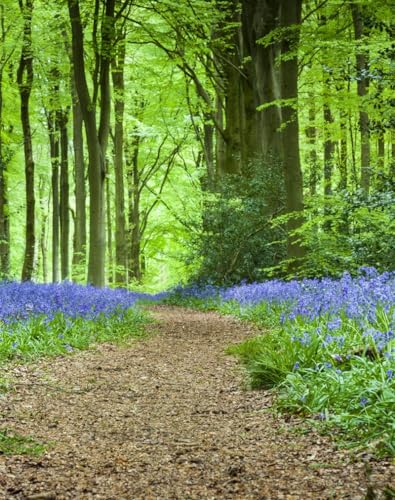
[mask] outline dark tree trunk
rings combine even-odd
[[[68,165],[68,131],[67,127],[68,119],[68,111],[58,111],[58,124],[60,135],[60,149],[61,153],[60,158],[60,205],[59,209],[60,215],[60,232],[61,236],[60,240],[61,254],[61,276],[62,280],[70,279],[69,260],[69,241],[70,223],[69,200],[69,188]]]
[[[240,17],[239,4],[238,0],[231,0],[229,7],[228,5],[226,22],[236,24],[232,29],[232,36],[224,51],[223,58],[225,62],[222,66],[223,68],[224,101],[225,123],[224,137],[225,141],[225,153],[224,162],[222,166],[223,170],[220,174],[238,174],[242,172],[242,155],[241,142],[242,138],[241,97],[241,80],[240,67],[241,63],[240,54],[240,50],[239,29],[236,23],[240,23]]]
[[[360,184],[363,190],[368,193],[370,188],[371,173],[370,156],[370,139],[369,116],[366,110],[366,104],[365,100],[368,93],[369,83],[369,79],[367,75],[368,69],[368,57],[364,48],[359,48],[356,57],[356,66],[358,78],[357,81],[357,90],[360,101],[359,104],[359,123],[361,142],[361,169]],[[361,41],[366,30],[362,12],[362,7],[352,2],[351,9],[354,27],[355,41]]]
[[[108,279],[109,283],[114,283],[115,281],[114,257],[113,252],[113,240],[112,217],[112,212],[110,183],[110,179],[108,175],[106,177],[106,211],[107,231],[108,270],[109,269],[108,275]]]
[[[89,230],[90,238],[88,272],[88,282],[98,286],[105,286],[105,209],[104,196],[105,174],[105,156],[108,140],[110,113],[110,94],[109,75],[111,51],[111,42],[113,38],[114,8],[116,0],[106,0],[102,26],[102,50],[100,60],[100,88],[101,102],[99,128],[96,123],[96,112],[94,104],[90,97],[85,72],[83,31],[78,0],[68,0],[69,13],[72,29],[72,48],[75,82],[85,126],[89,158],[89,165],[88,172],[90,195],[90,213]]]
[[[139,154],[140,137],[135,135],[128,158],[128,201],[129,205],[128,214],[129,236],[129,281],[132,280],[140,281],[142,276],[140,262],[141,241],[140,228],[140,180],[138,160]]]
[[[74,233],[73,268],[73,274],[75,278],[80,278],[83,273],[85,277],[86,253],[86,196],[85,175],[83,135],[83,120],[78,96],[76,92],[74,74],[72,78],[73,100],[73,105],[72,109],[73,117],[73,137],[74,159],[75,195],[75,210]]]
[[[324,193],[327,197],[332,194],[332,178],[334,162],[335,150],[335,141],[332,140],[330,128],[334,121],[334,119],[329,105],[325,101],[323,110],[324,122],[324,169]]]
[[[3,67],[0,67],[0,277],[5,278],[9,276],[10,270],[10,244],[9,221],[9,208],[8,199],[7,176],[7,161],[4,155],[2,139],[3,123]]]
[[[301,0],[281,0],[280,23],[281,27],[285,29],[281,44],[281,50],[283,58],[281,62],[281,98],[286,101],[282,108],[282,121],[283,129],[281,134],[282,140],[284,175],[286,198],[286,212],[295,214],[288,222],[287,226],[288,232],[288,240],[287,255],[290,260],[299,259],[305,256],[305,249],[299,244],[297,237],[292,234],[303,222],[303,186],[299,147],[299,130],[298,115],[293,106],[298,96],[298,60],[296,54],[289,58],[290,53],[294,52],[299,40],[299,33],[297,29],[301,21]],[[294,261],[293,267],[297,266],[297,261]]]
[[[114,109],[115,115],[114,138],[114,160],[115,182],[115,255],[116,271],[115,280],[117,284],[122,285],[127,284],[127,269],[128,265],[127,260],[126,223],[125,211],[124,178],[123,158],[124,140],[124,75],[125,53],[125,37],[123,32],[117,46],[116,56],[112,62],[112,77],[114,92]]]
[[[31,280],[34,272],[35,242],[35,204],[34,181],[34,167],[29,109],[29,103],[33,80],[33,62],[31,32],[32,13],[33,9],[32,0],[26,0],[24,5],[23,0],[19,0],[20,9],[24,19],[22,50],[19,65],[17,72],[17,81],[19,90],[21,105],[20,110],[24,145],[25,167],[26,197],[26,217],[25,240],[25,249],[23,266],[21,280],[26,281]]]
[[[54,283],[58,282],[60,278],[59,265],[59,249],[60,251],[59,238],[60,231],[59,224],[60,220],[59,205],[59,158],[60,154],[59,139],[59,132],[57,128],[57,123],[55,117],[55,112],[51,111],[48,114],[48,127],[50,147],[50,153],[52,172],[51,177],[52,199],[52,276],[52,280]]]
[[[262,155],[268,159],[281,157],[282,151],[281,140],[279,129],[281,122],[281,110],[278,106],[270,104],[280,97],[280,85],[279,70],[276,66],[276,58],[279,54],[279,47],[277,43],[272,43],[265,45],[256,42],[278,27],[279,17],[280,0],[242,0],[242,40],[243,58],[250,58],[252,62],[245,62],[243,67],[244,109],[246,116],[245,132],[250,142],[250,146],[254,151],[254,157]],[[257,113],[256,108],[264,104],[263,109]]]

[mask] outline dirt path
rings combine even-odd
[[[12,499],[195,499],[288,499],[365,498],[367,483],[364,462],[351,463],[345,452],[337,452],[322,438],[314,434],[301,436],[294,432],[295,425],[274,418],[270,411],[271,397],[263,392],[247,392],[242,389],[242,375],[234,359],[224,355],[224,347],[251,334],[243,324],[211,313],[201,313],[166,307],[158,307],[153,310],[160,321],[159,334],[125,349],[107,345],[69,357],[41,361],[31,366],[15,368],[16,390],[0,398],[0,427],[8,427],[53,444],[42,457],[0,456],[0,499]],[[395,466],[384,462],[374,462],[371,482],[378,491],[395,479]]]

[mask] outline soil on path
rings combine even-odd
[[[204,313],[169,307],[154,307],[154,315],[159,321],[158,334],[127,348],[105,345],[68,357],[42,360],[32,365],[12,368],[16,389],[0,398],[0,425],[51,444],[43,456],[0,456],[0,499],[11,499],[255,499],[364,499],[369,486],[378,492],[395,480],[394,463],[370,461],[370,479],[366,473],[368,456],[353,459],[347,453],[338,451],[325,439],[314,433],[300,435],[295,421],[286,421],[272,415],[270,394],[262,391],[244,391],[243,377],[236,360],[224,354],[225,347],[252,334],[243,323],[211,313]]]

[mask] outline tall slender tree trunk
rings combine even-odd
[[[288,213],[294,213],[287,223],[288,235],[287,255],[290,260],[299,259],[305,256],[305,249],[299,244],[297,237],[292,234],[303,222],[303,184],[300,160],[299,141],[299,129],[298,114],[294,107],[298,94],[298,59],[296,55],[289,57],[298,45],[299,39],[298,27],[301,21],[301,0],[281,0],[280,24],[285,30],[281,44],[282,57],[281,66],[281,97],[285,103],[282,107],[282,122],[284,127],[281,134],[282,140],[285,190],[286,194],[286,209]],[[295,260],[291,268],[296,268],[298,264]]]
[[[127,283],[127,252],[126,229],[124,182],[124,158],[123,154],[124,146],[124,87],[125,41],[125,36],[122,32],[121,38],[118,42],[116,54],[112,62],[112,77],[114,92],[114,111],[115,115],[114,136],[114,160],[115,182],[115,257],[116,271],[115,280],[117,284],[123,285]]]
[[[87,242],[86,233],[86,197],[85,174],[84,154],[83,131],[83,121],[81,109],[77,93],[75,87],[75,78],[72,74],[72,97],[73,135],[74,163],[75,197],[74,243],[73,256],[73,272],[74,278],[80,278],[81,274],[85,275],[86,254],[86,246]]]
[[[347,133],[347,113],[341,110],[340,115],[340,144],[339,161],[340,181],[338,187],[339,190],[346,190],[348,185],[348,156]]]
[[[310,195],[315,195],[317,191],[318,173],[318,169],[317,146],[316,142],[317,134],[317,130],[315,125],[316,113],[314,100],[314,96],[310,96],[309,101],[310,101],[309,114],[309,125],[306,130],[306,134],[309,147],[308,157],[309,173],[309,187]]]
[[[68,130],[67,126],[68,122],[68,110],[58,111],[58,124],[60,135],[60,149],[61,153],[60,162],[60,205],[59,209],[60,215],[60,227],[61,265],[61,276],[62,280],[70,279],[69,258],[69,243],[70,223],[69,200],[69,184],[68,161]]]
[[[109,76],[111,52],[111,44],[114,37],[113,31],[115,0],[105,0],[105,11],[102,22],[101,31],[102,44],[100,58],[100,94],[101,100],[99,128],[97,127],[95,105],[90,96],[87,83],[84,59],[84,41],[79,4],[79,0],[68,0],[69,13],[72,29],[72,48],[75,82],[85,126],[89,158],[89,166],[88,171],[90,198],[90,209],[89,232],[90,240],[88,270],[88,282],[98,286],[105,286],[105,208],[104,197],[105,175],[105,155],[108,141],[110,114],[110,85]]]
[[[335,142],[332,137],[331,125],[335,122],[329,105],[326,101],[324,103],[323,113],[325,129],[324,134],[324,194],[329,197],[332,193],[332,177],[334,164],[335,150]]]
[[[370,140],[370,135],[369,116],[366,110],[366,96],[368,95],[369,79],[367,75],[368,69],[368,56],[364,47],[357,47],[356,62],[357,76],[358,74],[357,85],[357,91],[359,98],[359,123],[361,142],[360,152],[361,156],[361,169],[360,184],[363,190],[368,193],[370,188],[371,175]],[[365,30],[365,24],[363,18],[362,7],[355,3],[351,3],[351,9],[354,27],[355,39],[358,43],[362,41]]]
[[[21,106],[20,110],[24,145],[25,167],[26,197],[26,216],[25,239],[25,249],[23,266],[21,280],[28,281],[32,279],[34,268],[35,246],[35,204],[34,181],[34,171],[35,167],[33,158],[32,139],[29,109],[29,103],[33,80],[33,75],[32,35],[31,26],[33,7],[32,0],[26,0],[24,5],[23,0],[19,0],[19,4],[22,15],[24,19],[24,25],[21,55],[17,72],[17,81],[19,90]]]
[[[395,178],[395,130],[391,130],[391,156],[389,168],[389,178],[393,180],[391,181],[395,184],[394,180]]]
[[[138,158],[139,154],[140,137],[136,134],[131,145],[131,154],[128,160],[128,201],[129,205],[128,214],[129,236],[129,280],[135,280],[140,281],[142,276],[141,269],[140,255],[141,249],[140,220],[140,187],[139,164]]]
[[[107,232],[107,236],[108,268],[109,270],[108,275],[108,279],[109,283],[115,283],[115,268],[114,264],[113,241],[112,214],[111,194],[110,185],[110,179],[108,175],[106,177],[106,210]]]
[[[377,169],[375,179],[376,188],[380,190],[383,188],[383,182],[385,170],[385,147],[384,130],[380,130],[377,140]]]
[[[51,176],[52,200],[52,280],[54,283],[58,282],[60,278],[59,261],[59,252],[60,248],[59,241],[60,229],[59,224],[60,220],[59,205],[59,163],[60,157],[59,136],[59,132],[57,127],[57,123],[54,111],[49,111],[47,117],[50,148],[50,154],[52,171]]]
[[[9,207],[8,198],[7,175],[7,165],[3,150],[2,134],[3,128],[3,67],[0,67],[0,277],[5,278],[9,276],[10,270],[10,244],[9,221]]]
[[[44,283],[48,282],[48,268],[47,253],[48,255],[47,246],[47,232],[48,210],[49,207],[45,206],[50,202],[46,198],[45,194],[46,190],[46,176],[41,175],[39,179],[39,193],[41,220],[41,227],[39,241],[39,246],[42,262],[42,278]]]

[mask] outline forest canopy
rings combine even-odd
[[[220,284],[280,277],[338,276],[344,271],[355,272],[362,266],[373,266],[381,270],[393,269],[395,258],[395,214],[394,191],[395,157],[395,3],[391,0],[165,0],[70,0],[64,1],[0,0],[0,270],[2,278],[54,282],[69,280],[101,286],[164,288],[185,280]]]

